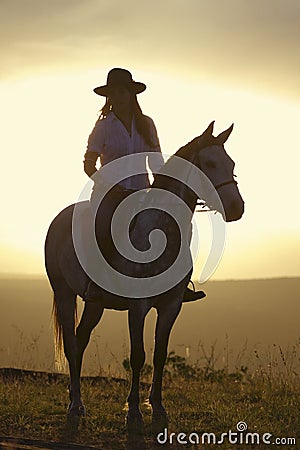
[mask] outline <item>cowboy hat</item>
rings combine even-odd
[[[128,70],[120,68],[114,68],[109,71],[107,78],[107,84],[103,86],[97,87],[94,90],[95,93],[102,96],[109,96],[110,88],[117,86],[122,86],[126,87],[131,90],[134,94],[138,94],[142,92],[146,89],[146,85],[144,83],[138,82],[133,81],[131,73]]]

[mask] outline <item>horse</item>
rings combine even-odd
[[[80,379],[83,355],[89,341],[92,330],[99,322],[105,308],[117,310],[127,310],[130,335],[130,362],[132,374],[130,391],[127,400],[128,405],[126,419],[127,426],[142,426],[143,420],[139,405],[139,389],[140,373],[145,361],[143,337],[144,321],[151,308],[155,308],[157,312],[153,361],[153,373],[149,399],[152,410],[152,420],[167,423],[168,417],[162,402],[162,390],[163,370],[166,359],[170,332],[182,306],[184,291],[190,279],[192,269],[189,265],[183,276],[177,271],[172,285],[156,291],[135,295],[134,287],[130,292],[111,292],[104,288],[100,301],[90,302],[86,301],[79,325],[77,319],[77,296],[84,298],[84,294],[89,278],[81,263],[75,248],[72,222],[76,204],[67,207],[56,216],[49,227],[45,243],[45,263],[47,275],[54,294],[53,307],[54,331],[56,350],[64,353],[69,365],[70,382],[69,387],[70,402],[67,415],[78,417],[86,415],[86,410],[81,396]],[[160,270],[164,271],[168,266],[176,260],[175,248],[185,239],[188,250],[183,259],[190,262],[189,246],[190,238],[184,238],[177,232],[176,225],[162,206],[157,208],[152,207],[151,192],[165,192],[172,197],[176,196],[184,206],[175,205],[175,209],[183,208],[185,220],[185,232],[188,236],[192,218],[200,198],[210,208],[221,214],[223,223],[239,220],[244,213],[244,202],[239,191],[233,170],[235,165],[225,150],[224,145],[232,131],[233,125],[215,137],[213,133],[214,122],[212,122],[203,133],[181,148],[169,158],[163,167],[164,171],[157,173],[148,192],[150,207],[136,215],[131,228],[131,237],[134,244],[142,252],[149,249],[149,236],[152,231],[162,230],[171,243],[159,256],[156,265],[151,262],[129,262],[117,252],[116,260],[124,271],[145,283]],[[204,173],[220,201],[221,206],[214,204],[210,194],[197,193],[170,170],[176,161],[180,161],[179,168],[185,163],[197,170],[193,175],[193,183],[201,187],[199,172]],[[163,281],[168,281],[169,277],[165,277]]]

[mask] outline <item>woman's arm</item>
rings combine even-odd
[[[154,152],[149,154],[148,159],[148,163],[149,167],[153,174],[154,175],[156,175],[164,164],[165,162],[162,155],[161,151],[160,144],[157,132],[155,125],[153,121],[150,117],[147,117],[149,122],[151,138],[153,145],[149,151]]]
[[[96,164],[96,162],[99,156],[98,153],[90,151],[86,151],[85,155],[84,156],[84,170],[86,174],[90,177],[97,171]]]
[[[105,137],[104,128],[104,123],[102,120],[98,120],[95,125],[88,139],[88,143],[86,152],[84,156],[84,170],[86,174],[90,177],[97,171],[96,164],[98,157],[101,155],[104,144],[104,135]]]

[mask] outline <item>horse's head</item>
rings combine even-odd
[[[229,156],[224,149],[224,145],[232,131],[233,125],[216,137],[212,135],[214,123],[213,121],[201,136],[192,141],[193,145],[194,162],[209,179],[217,191],[223,205],[225,215],[224,219],[227,222],[239,220],[243,214],[244,210],[244,202],[241,196],[235,179],[234,170],[235,163]],[[215,205],[208,205],[213,208]]]

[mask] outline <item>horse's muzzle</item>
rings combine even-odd
[[[241,198],[240,200],[235,200],[231,202],[229,207],[228,208],[227,207],[225,212],[226,218],[225,217],[226,222],[230,222],[239,220],[242,216],[244,212],[244,202]]]

